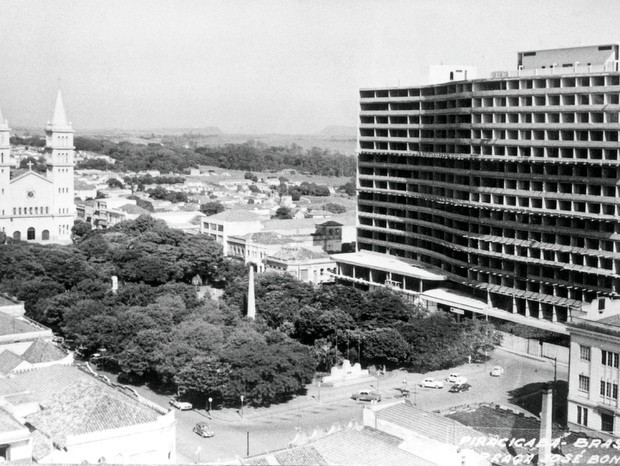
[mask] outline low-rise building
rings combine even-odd
[[[333,272],[335,272],[336,265],[329,255],[320,249],[307,248],[298,246],[289,246],[281,248],[274,253],[267,256],[264,261],[266,270],[276,271],[289,274],[301,281],[317,284],[333,281]]]
[[[71,464],[90,463],[173,464],[176,458],[175,423],[174,412],[158,406],[136,395],[131,391],[104,381],[74,366],[54,365],[15,374],[10,378],[0,378],[0,420],[0,454],[8,461],[30,461],[38,463],[67,463]]]
[[[316,230],[313,234],[313,245],[321,247],[325,252],[332,253],[342,252],[342,230],[343,224],[332,220],[330,220],[316,225]]]
[[[300,434],[292,442],[290,448],[240,460],[241,465],[257,465],[261,464],[280,465],[290,464],[305,465],[330,465],[353,464],[359,465],[400,464],[423,466],[438,466],[451,465],[474,466],[497,464],[501,461],[494,458],[511,458],[505,446],[470,445],[466,443],[467,439],[484,439],[485,435],[474,429],[435,413],[426,412],[406,402],[398,402],[389,405],[365,407],[363,411],[363,425],[329,431],[324,433],[315,432],[312,437],[305,437]]]
[[[572,322],[567,325],[570,335],[569,384],[568,389],[568,425],[573,430],[616,437],[620,436],[620,407],[618,394],[620,382],[620,305],[609,299],[601,297],[590,305],[580,317],[573,316]]]
[[[109,207],[107,199],[91,199],[89,200],[76,202],[76,218],[92,225],[96,229],[105,229],[117,224],[127,219],[126,215],[122,210]]]

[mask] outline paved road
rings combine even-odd
[[[249,434],[249,453],[253,455],[283,448],[301,431],[309,435],[316,429],[326,430],[336,424],[345,425],[351,422],[361,422],[364,403],[350,400],[351,393],[369,385],[365,383],[361,385],[335,388],[321,387],[319,401],[319,387],[310,386],[307,395],[299,397],[284,405],[258,409],[244,408],[243,419],[237,410],[230,409],[214,411],[210,421],[205,410],[177,412],[177,450],[179,463],[212,462],[227,462],[247,455]],[[455,369],[438,371],[424,375],[397,371],[390,372],[378,380],[378,387],[385,402],[400,399],[400,392],[395,388],[407,386],[411,391],[410,399],[418,406],[428,410],[445,409],[454,406],[485,401],[509,405],[510,390],[532,383],[554,380],[554,363],[533,360],[498,350],[488,364],[467,364]],[[447,392],[448,384],[441,390],[421,388],[416,386],[424,377],[431,376],[444,380],[449,372],[458,372],[469,379],[472,389],[468,392],[455,394]],[[200,420],[208,420],[216,434],[212,439],[202,439],[192,432],[193,425]],[[506,369],[503,377],[492,377],[488,374],[494,365],[501,365]],[[557,365],[557,380],[567,380],[567,367]]]

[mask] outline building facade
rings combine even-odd
[[[610,309],[605,307],[609,300],[602,298],[595,302],[584,317],[576,318],[569,324],[570,344],[567,421],[570,429],[596,435],[604,434],[617,438],[620,434],[620,406],[618,396],[618,388],[620,384],[620,311],[617,306]]]
[[[358,189],[358,249],[390,255],[446,276],[443,286],[468,295],[499,315],[537,326],[539,321],[550,324],[546,327],[566,334],[565,323],[581,312],[583,305],[600,297],[617,298],[620,281],[620,204],[619,200],[620,164],[619,144],[620,82],[618,45],[599,46],[519,53],[518,70],[496,72],[488,79],[452,81],[432,85],[397,88],[361,89],[360,94]]]
[[[77,202],[75,206],[76,212],[76,218],[92,225],[94,229],[106,229],[126,220],[127,216],[123,211],[117,209],[109,208],[106,200],[90,199],[85,201]]]
[[[71,242],[71,231],[74,215],[74,182],[73,178],[74,162],[73,129],[66,115],[60,91],[57,97],[53,119],[45,126],[46,137],[45,156],[47,160],[47,171],[45,175],[33,171],[31,166],[26,171],[14,170],[10,143],[10,129],[0,112],[0,230],[12,239],[42,242],[67,243]]]

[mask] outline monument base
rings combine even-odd
[[[350,379],[342,379],[324,382],[320,385],[323,387],[341,387],[345,386],[363,384],[363,383],[372,384],[376,383],[377,379],[373,376],[368,375],[364,376]]]

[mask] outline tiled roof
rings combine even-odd
[[[242,464],[253,465],[302,465],[306,466],[323,465],[356,465],[360,466],[395,465],[439,466],[433,463],[399,448],[402,439],[374,429],[367,427],[361,430],[351,429],[334,433],[305,445],[242,460]]]
[[[256,243],[265,244],[284,244],[290,242],[291,240],[290,238],[284,237],[280,234],[272,232],[255,232],[242,235],[240,237],[252,242]]]
[[[0,307],[3,306],[11,306],[17,304],[19,304],[1,295],[0,296]]]
[[[27,389],[16,383],[15,383],[13,379],[4,378],[0,378],[0,397],[5,397],[18,394],[25,394],[29,391]]]
[[[12,432],[17,430],[21,430],[25,428],[21,423],[12,416],[9,412],[2,408],[0,408],[0,433],[8,432]]]
[[[221,221],[228,222],[255,222],[260,221],[265,219],[265,215],[261,215],[254,212],[242,209],[236,209],[232,210],[227,210],[204,218],[204,222],[211,222],[209,221],[217,222]]]
[[[0,353],[0,373],[7,374],[14,370],[18,366],[25,361],[24,359],[9,350],[5,350]]]
[[[417,408],[408,403],[398,403],[376,411],[377,419],[387,421],[405,428],[420,435],[439,442],[455,445],[459,445],[461,439],[468,437],[472,438],[484,436],[482,433],[455,420]],[[475,447],[474,450],[492,455],[506,452],[498,448],[482,446],[483,447]]]
[[[68,436],[85,434],[157,421],[158,414],[154,411],[143,406],[139,406],[128,397],[115,393],[106,386],[94,381],[81,381],[68,387],[56,395],[42,411],[26,416],[27,421],[36,428],[52,438],[57,446],[64,447]]]
[[[0,335],[6,335],[23,333],[36,331],[47,330],[41,326],[37,326],[35,323],[25,319],[21,317],[14,317],[0,312]]]
[[[385,433],[378,434],[376,430],[366,427],[360,431],[352,430],[341,431],[313,442],[312,446],[328,464],[340,465],[345,464],[368,465],[402,465],[433,466],[437,463],[430,462],[409,452],[400,449],[395,445],[402,440]]]
[[[66,357],[66,354],[59,348],[55,345],[38,338],[30,346],[22,355],[23,359],[31,363],[37,363],[57,361]]]
[[[37,430],[32,431],[32,458],[37,462],[49,455],[53,448],[51,439],[48,436]]]
[[[280,465],[326,465],[328,464],[321,456],[312,445],[306,447],[290,449],[275,453],[273,455]]]
[[[284,247],[269,256],[277,259],[289,261],[299,260],[318,259],[329,259],[329,255],[322,251],[317,251],[306,248],[300,247]]]

